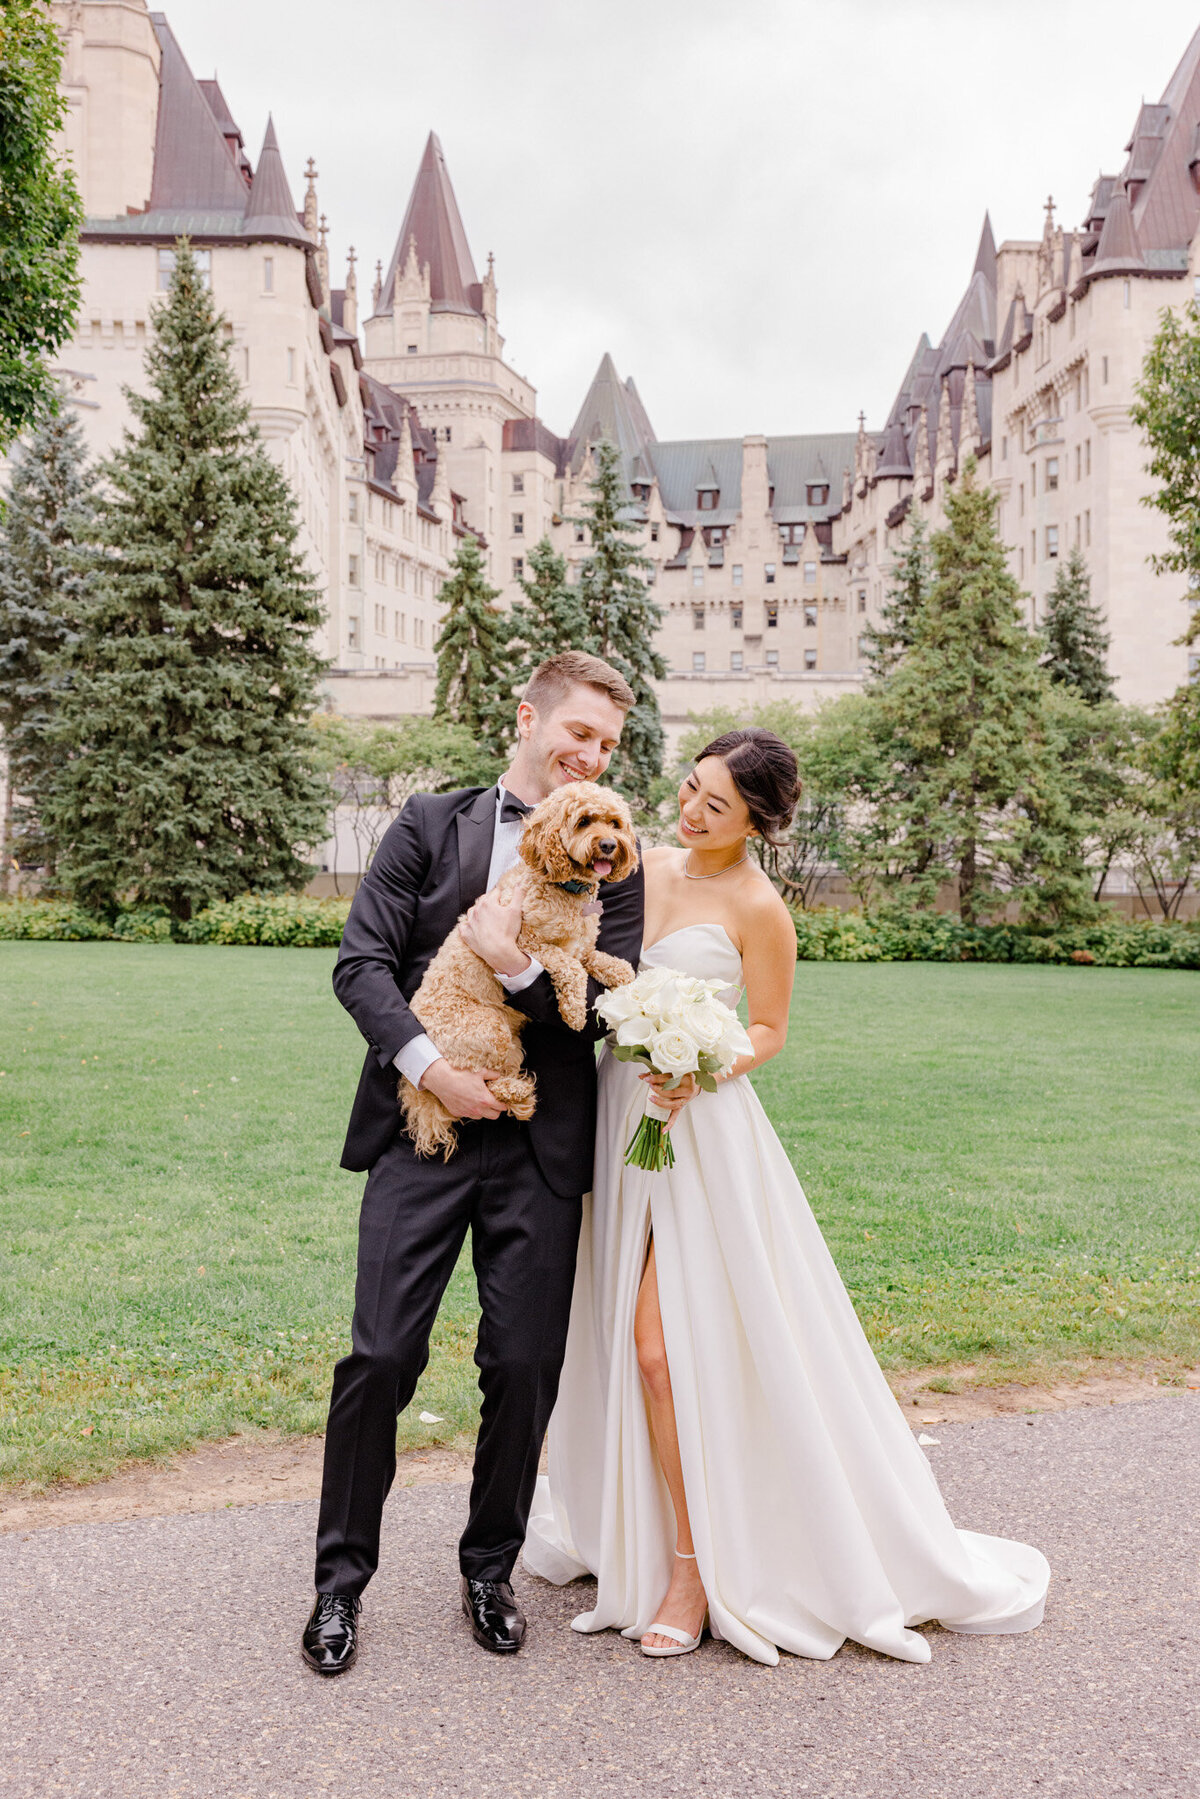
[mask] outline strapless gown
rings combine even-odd
[[[644,1109],[646,1091],[635,1066],[601,1055],[594,1191],[585,1204],[566,1359],[549,1433],[549,1476],[540,1476],[523,1553],[527,1569],[557,1584],[591,1573],[598,1582],[594,1608],[574,1620],[574,1629],[641,1635],[654,1619],[671,1577],[675,1532],[670,1497],[652,1448],[634,1342],[634,1309],[651,1230],[691,1524],[713,1632],[758,1661],[775,1663],[780,1650],[824,1660],[847,1638],[904,1661],[928,1662],[931,1646],[913,1627],[931,1620],[960,1633],[1024,1632],[1042,1620],[1050,1572],[1043,1554],[1026,1544],[954,1528],[930,1467],[875,1359],[792,1167],[747,1077],[736,1078],[690,1103],[674,1126],[675,1166],[657,1175],[623,1165],[624,1150]],[[729,984],[723,998],[734,1004],[741,989],[741,959],[722,926],[701,923],[675,931],[643,952],[642,965],[664,965]]]

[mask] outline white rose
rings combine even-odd
[[[686,1018],[680,1022],[691,1038],[702,1051],[713,1051],[722,1038],[727,1025],[717,1010],[709,1002],[694,1003],[688,1008]]]
[[[699,1064],[695,1046],[681,1030],[668,1029],[656,1032],[648,1042],[653,1066],[663,1074],[680,1075],[696,1071]]]

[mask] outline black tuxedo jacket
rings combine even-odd
[[[409,1006],[429,963],[461,915],[485,890],[493,843],[497,792],[496,787],[412,796],[385,835],[350,910],[333,975],[334,989],[369,1045],[352,1110],[341,1165],[356,1172],[369,1169],[393,1141],[400,1125],[395,1054],[424,1029]],[[550,977],[544,972],[530,986],[507,1001],[531,1020],[523,1032],[524,1064],[538,1079],[538,1107],[528,1127],[531,1149],[549,1186],[566,1197],[581,1194],[591,1186],[595,1123],[595,1040],[604,1032],[590,1005],[602,989],[589,980],[589,1028],[577,1033],[562,1023]],[[640,866],[635,875],[600,890],[603,905],[598,947],[637,965],[642,940],[644,881]]]

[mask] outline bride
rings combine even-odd
[[[624,1166],[624,1152],[648,1098],[636,1066],[601,1052],[594,1194],[586,1200],[564,1372],[549,1432],[549,1476],[540,1478],[523,1555],[530,1571],[558,1584],[589,1573],[598,1580],[594,1608],[573,1621],[579,1632],[618,1628],[652,1656],[687,1654],[709,1629],[757,1661],[776,1663],[779,1650],[828,1659],[847,1638],[905,1661],[929,1661],[930,1645],[913,1627],[931,1619],[962,1632],[1025,1632],[1041,1623],[1050,1569],[1035,1547],[954,1528],[931,1470],[877,1364],[789,1161],[746,1076],[785,1046],[796,944],[787,908],[747,851],[751,836],[772,837],[787,826],[800,791],[794,754],[769,731],[735,730],[708,744],[680,788],[679,849],[646,852],[645,965],[725,981],[728,1004],[746,993],[752,1047],[714,1094],[697,1094],[673,1119],[674,1168],[657,1174]]]

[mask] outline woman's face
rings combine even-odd
[[[747,806],[739,794],[723,760],[715,755],[700,760],[684,779],[678,793],[680,812],[677,833],[678,841],[687,848],[696,847],[709,852],[729,849],[745,842],[754,829]]]

